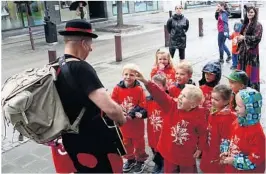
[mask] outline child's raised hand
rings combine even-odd
[[[143,82],[145,86],[148,82],[145,78],[141,72],[136,71],[136,79],[142,82],[142,84]]]
[[[195,158],[199,158],[202,152],[200,151],[202,150],[196,150],[196,151],[193,156]]]
[[[137,118],[142,118],[142,114],[140,112],[136,112],[135,115]]]
[[[160,62],[158,66],[159,70],[163,70],[165,67],[165,65],[161,63]]]

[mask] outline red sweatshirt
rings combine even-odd
[[[213,89],[214,88],[206,85],[203,85],[201,86],[200,87],[203,93],[204,97],[204,101],[202,105],[203,108],[205,108],[207,113],[206,114],[207,118],[206,118],[208,121],[208,116],[209,116],[212,105],[211,100],[211,94]]]
[[[208,119],[208,129],[207,127],[208,135],[208,142],[205,147],[203,151],[202,158],[200,165],[201,170],[205,173],[224,173],[224,169],[223,165],[220,165],[218,161],[211,163],[211,161],[219,159],[220,151],[220,146],[222,139],[229,139],[231,131],[230,127],[235,119],[236,119],[236,115],[232,113],[229,107],[225,108],[219,112],[214,113],[210,114],[209,118]]]
[[[186,166],[191,166],[195,165],[195,158],[192,157],[198,147],[201,151],[202,150],[206,141],[206,122],[202,118],[205,113],[204,109],[201,109],[197,107],[190,111],[177,110],[177,103],[169,96],[163,91],[157,87],[157,85],[151,82],[148,82],[147,87],[148,90],[154,98],[155,101],[160,105],[162,109],[165,113],[162,131],[157,147],[161,155],[168,161],[177,165]]]
[[[137,81],[134,87],[128,88],[125,87],[123,81],[121,81],[114,89],[112,95],[112,99],[115,101],[125,109],[127,113],[128,113],[133,110],[135,106],[139,106],[143,108],[147,107],[146,106],[146,99],[145,94],[143,89]],[[139,118],[135,118],[131,120],[129,120],[121,127],[120,128],[124,138],[135,138],[144,137],[144,120]]]
[[[152,78],[152,77],[158,73],[162,73],[166,76],[167,82],[167,87],[168,87],[176,81],[176,72],[174,68],[168,67],[164,68],[163,70],[159,70],[159,69],[157,66],[153,68],[151,72],[151,80]]]
[[[264,173],[265,171],[265,141],[266,141],[264,132],[260,123],[254,124],[256,125],[244,126],[240,126],[236,120],[231,126],[232,132],[230,138],[231,136],[231,144],[229,147],[229,154],[236,154],[241,153],[247,155],[248,155],[248,159],[254,164],[257,166],[254,170],[238,170],[231,165],[226,165],[225,168],[225,172],[228,173]]]
[[[147,113],[148,117],[147,126],[148,142],[150,147],[156,149],[158,143],[162,128],[163,122],[163,113],[161,109],[161,108],[157,102],[156,103],[150,95],[148,98],[147,96],[147,105],[146,110],[147,108]]]

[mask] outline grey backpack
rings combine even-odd
[[[1,99],[2,111],[5,121],[12,124],[15,130],[21,133],[20,134],[41,144],[46,144],[58,138],[64,133],[78,133],[78,125],[85,111],[85,106],[81,111],[79,115],[72,125],[71,125],[67,116],[65,113],[59,96],[54,82],[57,80],[57,73],[54,67],[60,65],[60,69],[67,81],[68,79],[73,80],[69,72],[66,62],[71,61],[80,61],[77,59],[66,59],[62,56],[59,60],[59,63],[49,64],[42,68],[34,68],[28,69],[7,79],[2,88],[2,97]]]

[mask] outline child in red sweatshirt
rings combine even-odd
[[[262,96],[259,92],[254,89],[248,87],[248,88],[239,91],[236,96],[236,102],[237,106],[236,110],[237,114],[237,119],[230,128],[231,130],[230,139],[224,139],[221,144],[220,147],[221,154],[220,155],[221,159],[220,163],[225,165],[225,173],[265,173],[265,134],[262,127],[260,123],[262,103]]]
[[[128,113],[128,119],[127,123],[120,127],[123,137],[123,141],[128,154],[123,157],[127,159],[123,167],[123,172],[135,172],[139,173],[143,171],[144,167],[144,162],[148,156],[145,151],[144,130],[144,121],[143,119],[147,117],[147,113],[145,108],[146,106],[146,99],[144,91],[140,84],[136,79],[136,72],[138,71],[138,67],[134,64],[126,64],[123,68],[122,74],[124,79],[118,84],[115,87],[112,94],[112,99],[123,107],[124,111]]]
[[[229,86],[221,84],[214,87],[212,93],[212,110],[208,119],[208,140],[206,146],[203,151],[201,160],[200,167],[203,173],[224,173],[224,166],[219,165],[219,161],[220,149],[220,144],[223,139],[228,139],[230,135],[230,128],[233,122],[236,118],[235,114],[231,112],[229,105],[231,94],[231,90]]]
[[[191,84],[195,85],[191,78],[193,73],[193,69],[190,63],[186,62],[187,61],[183,61],[179,63],[176,68],[176,82],[169,87],[169,95],[175,99],[177,99],[181,91],[185,86],[185,84]]]
[[[159,73],[165,75],[167,79],[167,83],[166,84],[167,88],[169,88],[171,84],[175,82],[176,80],[176,76],[175,78],[176,73],[171,56],[169,52],[166,48],[161,48],[157,50],[156,55],[155,63],[153,68],[151,72],[151,80],[153,76]]]
[[[196,162],[195,158],[199,157],[206,141],[206,124],[205,119],[202,119],[205,113],[204,109],[198,107],[202,100],[203,96],[202,91],[197,87],[193,85],[186,85],[180,94],[177,101],[168,95],[155,84],[152,82],[145,79],[142,74],[138,72],[138,80],[144,83],[147,89],[151,94],[156,102],[160,105],[162,109],[165,113],[162,131],[157,147],[164,159],[164,173],[174,173],[178,172],[183,173],[196,173]]]
[[[202,74],[202,78],[199,82],[199,84],[204,96],[204,101],[202,105],[206,110],[207,112],[207,116],[209,115],[209,112],[212,106],[211,101],[211,96],[213,88],[218,84],[221,78],[222,72],[221,65],[219,62],[215,61],[210,61],[203,67]],[[207,119],[209,118],[205,118]]]
[[[147,126],[148,142],[154,154],[154,156],[153,160],[155,164],[153,171],[153,173],[162,173],[163,165],[163,159],[160,153],[158,152],[157,147],[158,142],[160,137],[163,123],[163,116],[164,114],[161,108],[157,102],[153,99],[152,95],[146,97],[147,101],[147,115],[148,117]],[[155,74],[157,75],[153,76],[152,81],[161,89],[168,93],[166,89],[166,77],[162,74]]]

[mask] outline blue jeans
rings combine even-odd
[[[225,45],[226,37],[225,37],[223,32],[219,32],[218,35],[218,42],[220,57],[220,59],[223,59],[224,51],[225,51],[228,57],[230,56],[230,52],[227,46]]]
[[[233,67],[237,67],[238,59],[238,55],[240,54],[232,54],[232,65]]]

